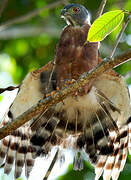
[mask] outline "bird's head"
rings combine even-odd
[[[73,26],[83,26],[86,22],[87,24],[89,19],[88,14],[88,12],[86,8],[82,5],[73,3],[74,4],[69,4],[64,7],[61,12],[61,17],[65,19],[68,25],[69,24]]]

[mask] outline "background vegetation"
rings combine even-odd
[[[7,86],[20,84],[23,79],[28,72],[33,70],[39,68],[44,65],[49,61],[53,59],[54,55],[55,48],[60,36],[62,29],[65,25],[64,19],[60,19],[60,12],[63,7],[62,3],[58,5],[53,8],[49,8],[45,9],[39,14],[30,19],[23,22],[17,21],[19,22],[11,24],[12,20],[25,15],[31,12],[35,11],[35,9],[44,7],[55,2],[54,0],[12,0],[1,0],[0,3],[1,14],[0,21],[1,25],[0,26],[0,88],[7,87]],[[68,172],[64,175],[58,178],[60,180],[67,180],[77,179],[81,180],[86,179],[93,179],[94,175],[94,171],[89,163],[85,162],[84,170],[80,172],[76,172],[72,170],[72,165],[69,166]],[[109,56],[111,52],[114,43],[117,35],[118,29],[114,32],[103,41],[102,41],[100,49],[100,53],[103,58]],[[101,1],[95,0],[74,0],[66,1],[61,2],[80,3],[87,7],[89,11],[91,17],[91,21],[95,20],[96,13]],[[131,10],[131,0],[108,0],[106,6],[104,10],[106,12],[112,10],[118,9],[122,9]],[[129,49],[131,45],[131,23],[129,23],[128,27],[127,27],[119,45],[117,49],[116,54],[120,54]],[[131,61],[116,68],[115,70],[124,76],[125,76],[128,86],[131,84]],[[119,179],[122,180],[123,178],[128,179],[131,177],[131,157],[128,156],[127,164]],[[2,6],[5,1],[5,7],[2,13]],[[0,95],[0,99],[1,101],[4,95]]]

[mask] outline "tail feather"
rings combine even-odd
[[[8,149],[10,142],[10,136],[9,136],[5,137],[5,138],[1,140],[0,147],[0,166],[2,164],[5,158],[8,151]]]
[[[96,176],[95,174],[95,180],[98,180],[102,174],[104,169],[104,167],[108,157],[106,156],[101,155],[96,165],[95,166],[95,172]]]
[[[24,154],[20,152],[21,150],[20,151],[21,146],[18,150],[17,154],[16,155],[15,169],[15,178],[18,179],[16,178],[20,177],[22,170],[22,169],[24,165],[25,154]]]
[[[17,178],[21,175],[23,166],[24,166],[26,153],[27,153],[27,148],[28,148],[27,146],[28,136],[26,132],[27,132],[27,128],[25,127],[23,128],[22,126],[19,130],[21,133],[21,135],[18,149],[17,150],[16,154],[15,169],[15,178]]]
[[[105,95],[102,94],[99,90],[95,89],[95,94],[97,99],[97,103],[98,103],[96,107],[99,107],[96,109],[90,109],[90,115],[87,120],[87,124],[85,129],[87,129],[84,134],[85,138],[78,138],[77,142],[77,146],[80,147],[80,146],[85,147],[86,152],[89,156],[89,158],[93,164],[97,165],[97,170],[99,173],[98,172],[97,179],[99,175],[103,171],[103,167],[109,169],[109,163],[111,163],[113,168],[113,166],[115,159],[113,155],[111,158],[112,153],[113,153],[115,148],[118,146],[118,142],[115,143],[116,137],[119,136],[119,130],[117,124],[117,120],[113,117],[111,116],[115,114],[115,118],[119,113],[118,109],[112,102],[108,100]],[[111,170],[109,171],[108,169],[106,177],[107,176],[111,177]],[[102,161],[101,157],[109,156],[106,161],[106,158],[104,158],[104,161]],[[99,163],[103,163],[103,166],[100,164]],[[106,162],[106,166],[104,163]],[[100,165],[100,170],[99,168]]]
[[[47,110],[43,112],[33,119],[33,122],[30,126],[32,131],[36,131],[40,128],[42,128],[40,127],[44,124],[48,124],[49,119],[50,120],[54,113],[53,108],[50,108],[47,112]]]
[[[58,123],[59,123],[59,119],[58,118],[53,116],[54,115],[54,111],[53,114],[52,113],[49,117],[48,115],[47,118],[50,117],[48,118],[50,119],[46,119],[46,123],[44,122],[38,130],[34,131],[34,135],[32,136],[30,141],[31,141],[32,146],[36,149],[36,151],[33,156],[35,157],[40,155],[43,154],[44,151],[48,151],[46,150],[51,142],[55,144],[56,139],[55,132],[54,132],[56,128]],[[46,116],[44,117],[45,119],[46,117]]]
[[[95,163],[95,174],[96,172],[95,180],[98,180],[102,174],[103,172],[103,179],[105,180],[109,180],[112,178],[113,180],[117,180],[121,171],[122,171],[126,161],[128,151],[128,147],[130,147],[130,152],[131,150],[131,122],[129,123],[128,121],[128,125],[119,126],[119,119],[117,118],[121,117],[122,121],[123,122],[124,122],[123,117],[123,115],[121,114],[119,109],[102,93],[98,90],[95,90],[100,109],[105,114],[105,118],[101,118],[103,117],[97,113],[97,118],[101,125],[104,132],[104,136],[99,140],[103,142],[105,147],[107,147],[108,143],[106,143],[106,137],[109,141],[109,144],[113,143],[112,153],[108,154],[108,153],[104,155],[103,150],[102,152],[101,148],[99,154],[97,154],[98,158],[98,162]],[[109,131],[106,133],[105,129]]]
[[[29,129],[29,125],[28,123],[14,131],[11,135],[8,136],[1,140],[0,145],[0,164],[2,164],[5,160],[4,169],[4,173],[9,174],[15,161],[15,178],[18,178],[21,174],[23,166],[25,165],[26,176],[29,177],[29,174],[34,164],[34,161],[31,154],[32,154],[32,148],[30,144],[30,138],[31,130]],[[9,121],[11,121],[11,119],[6,116],[2,123],[1,127],[7,123]]]
[[[104,168],[103,179],[108,180],[108,179],[110,180],[112,176],[112,178],[113,180],[117,180],[121,171],[122,171],[126,161],[127,155],[127,151],[128,137],[128,133],[126,133],[128,130],[128,126],[125,126],[120,129],[119,136],[117,136],[115,140],[117,140],[114,143],[114,153],[111,155],[109,155],[106,161],[105,166],[103,163]],[[102,171],[101,168],[98,170],[97,171],[97,175],[98,173],[98,172]],[[95,177],[99,177],[98,175]],[[119,140],[120,137],[120,142]],[[97,167],[98,169],[98,164]]]
[[[32,158],[32,154],[33,152],[32,147],[29,146],[30,144],[28,140],[28,146],[27,153],[25,159],[25,176],[28,178],[31,171],[34,165],[35,160]]]
[[[6,157],[4,169],[4,173],[9,174],[12,168],[15,158],[16,151],[17,149],[17,144],[16,146],[18,139],[18,138],[12,135],[10,135],[10,145],[8,149],[8,152]]]
[[[5,158],[7,153],[8,153],[8,151],[10,144],[11,136],[8,136],[6,137],[0,141],[0,166],[2,164]],[[10,120],[10,119],[7,115],[6,113],[5,116],[2,118],[4,118],[1,124],[0,123],[0,128],[7,124]]]
[[[128,146],[129,154],[131,154],[131,116],[128,120],[128,135],[129,133]]]
[[[102,118],[101,117],[98,112],[97,114],[96,112],[96,116],[98,120],[99,124],[99,128],[101,128],[100,132],[98,131],[95,136],[96,136],[96,140],[97,148],[100,152],[100,154],[110,154],[113,150],[113,146],[112,137],[110,137],[109,132],[107,129],[108,125],[107,123],[106,125],[107,118],[106,116]],[[103,135],[101,136],[99,135],[100,133],[101,131]],[[98,129],[97,127],[96,129]]]
[[[21,175],[21,171],[19,170],[20,168],[19,168],[21,166],[21,162],[23,159],[22,159],[23,158],[23,155],[20,155],[19,151],[20,152],[21,144],[22,144],[21,137],[22,137],[22,132],[21,131],[23,130],[21,128],[19,130],[21,133],[19,137],[18,143],[19,142],[19,146],[15,155],[15,158],[17,158],[15,159],[15,173],[14,173],[15,178],[18,178]],[[21,151],[21,154],[22,154],[22,151]],[[22,150],[22,149],[21,150]]]
[[[128,152],[128,138],[129,140],[128,131],[128,126],[125,126],[125,130],[123,131],[127,132],[127,135],[121,139],[122,143],[121,141],[121,148],[120,146],[121,150],[121,154],[119,159],[120,163],[120,173],[122,171],[126,162],[126,160]]]
[[[116,157],[116,162],[115,160],[114,166],[112,172],[112,179],[114,180],[118,179],[120,172],[122,171],[126,161],[127,156],[127,152],[128,148],[127,150],[128,140],[128,133],[124,133],[128,131],[128,127],[127,125],[121,129],[120,130],[120,135],[125,134],[125,136],[124,136],[120,139],[119,150],[119,151]]]
[[[106,180],[110,180],[111,176],[112,169],[115,161],[115,158],[117,157],[113,156],[109,156],[107,160],[104,168],[103,179]]]
[[[114,147],[113,152],[114,153],[112,153],[108,156],[104,167],[103,178],[105,180],[110,180],[112,173],[112,169],[113,169],[116,158],[117,149],[119,145],[119,142],[115,141],[117,137],[117,134],[113,132],[111,132],[110,135],[114,141],[113,146],[114,144],[113,149]]]

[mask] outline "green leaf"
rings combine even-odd
[[[104,14],[99,18],[95,20],[90,29],[88,34],[87,41],[94,42],[102,41],[103,39],[118,27],[121,23],[124,17],[124,13],[123,10],[114,10],[116,11],[111,11]]]
[[[3,97],[3,95],[0,95],[0,101],[2,101]]]

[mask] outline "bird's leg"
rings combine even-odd
[[[79,170],[80,172],[83,168],[83,159],[80,151],[76,151],[74,156],[73,167],[74,170]]]

